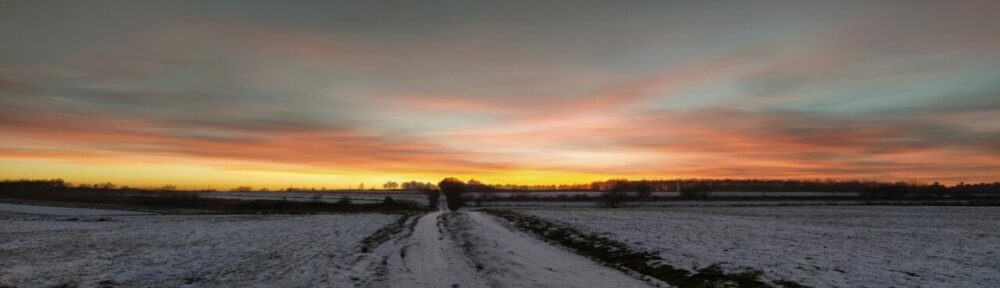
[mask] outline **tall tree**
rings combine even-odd
[[[444,195],[445,195],[449,210],[458,210],[464,205],[464,201],[461,195],[466,191],[467,185],[462,181],[453,177],[443,179],[439,182],[438,186]]]

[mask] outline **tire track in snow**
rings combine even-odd
[[[488,287],[486,280],[479,276],[476,270],[471,263],[461,252],[453,241],[445,234],[447,230],[440,220],[444,212],[439,211],[429,213],[418,220],[413,233],[407,242],[389,263],[389,271],[388,280],[384,287]]]
[[[499,223],[492,217],[476,212],[463,213],[459,221],[467,227],[463,234],[473,243],[471,257],[479,258],[486,271],[491,271],[490,276],[504,287],[651,287],[651,284],[632,277],[621,272],[602,265],[582,256],[552,245],[516,230],[512,230]]]
[[[449,212],[437,211],[425,215],[418,219],[411,236],[380,247],[378,254],[387,256],[383,260],[389,274],[372,282],[372,287],[650,287],[650,284],[539,240],[521,232],[508,229],[491,218],[476,212]]]

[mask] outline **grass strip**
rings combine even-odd
[[[686,288],[742,287],[751,288],[770,288],[775,287],[798,288],[807,286],[783,279],[769,283],[760,279],[762,272],[758,270],[750,270],[734,273],[724,271],[717,263],[691,271],[674,267],[663,263],[667,262],[655,253],[635,251],[624,243],[602,237],[581,232],[573,228],[556,224],[534,216],[498,209],[484,209],[483,212],[506,220],[519,229],[533,234],[551,243],[571,249],[577,253],[618,269],[635,271],[677,287]]]

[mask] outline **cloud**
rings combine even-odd
[[[363,171],[390,174],[415,173],[506,175],[516,172],[637,177],[831,177],[905,179],[992,180],[987,171],[1000,170],[1000,97],[996,7],[985,2],[935,3],[834,3],[774,2],[720,6],[695,3],[648,2],[611,8],[588,5],[420,5],[403,8],[366,3],[319,4],[303,9],[253,2],[234,10],[211,3],[194,10],[185,3],[124,3],[113,12],[100,5],[57,4],[61,9],[21,3],[0,11],[0,53],[0,134],[0,159],[62,159],[86,163],[163,161],[222,166],[233,169],[279,168],[289,171]]]

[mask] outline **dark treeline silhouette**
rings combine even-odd
[[[605,181],[598,181],[587,185],[588,189],[582,189],[585,185],[561,185],[521,186],[517,189],[508,189],[514,186],[504,185],[488,185],[476,182],[481,188],[469,191],[474,193],[465,197],[480,206],[483,202],[492,201],[599,201],[608,207],[616,207],[625,202],[682,199],[845,199],[853,198],[866,199],[951,199],[996,198],[1000,197],[1000,182],[971,184],[960,183],[949,187],[938,183],[926,184],[914,182],[887,182],[852,180],[783,180],[761,179],[695,179],[649,180],[610,179]],[[583,191],[601,192],[599,196],[573,195],[543,196],[538,193],[516,193],[520,192],[548,192]],[[803,193],[796,197],[796,192],[814,192],[838,194],[819,195]],[[764,194],[768,192],[781,192],[780,196]],[[674,194],[664,194],[654,195],[653,192],[665,192]],[[508,192],[501,195],[491,192]],[[727,192],[721,195],[712,192]]]
[[[632,181],[624,179],[612,179],[604,181],[598,181],[590,184],[590,189],[596,191],[603,191],[610,190],[622,183],[647,187],[653,191],[680,192],[687,190],[710,192],[719,191],[744,192],[857,192],[887,184],[886,182],[855,180],[842,180],[820,179],[807,180],[787,179],[682,179],[660,180],[640,180]],[[911,183],[905,183],[905,185],[920,185]]]
[[[851,180],[772,180],[750,179],[723,179],[721,180],[685,180],[659,181],[632,181],[627,183],[637,183],[648,186],[652,185],[656,191],[679,191],[683,197],[696,197],[703,196],[705,192],[725,191],[734,192],[856,192],[860,197],[869,198],[961,198],[979,196],[1000,196],[1000,182],[969,185],[963,183],[949,187],[936,182],[929,184],[914,182],[886,182]],[[667,185],[668,189],[660,190],[662,185]]]
[[[888,182],[857,180],[812,179],[808,180],[790,179],[682,179],[660,180],[642,180],[610,179],[603,181],[596,181],[589,184],[543,185],[487,185],[475,182],[486,187],[469,191],[478,192],[556,191],[625,191],[637,193],[640,198],[648,197],[653,192],[739,192],[853,192],[873,196],[888,194],[896,195],[908,194],[929,196],[933,195],[940,196],[952,195],[965,196],[981,194],[1000,194],[1000,182],[969,184],[961,183],[950,187],[936,183],[929,184],[913,182]]]
[[[438,188],[432,183],[424,183],[416,181],[410,181],[408,182],[402,182],[400,185],[401,190],[412,191],[428,191],[435,190]]]
[[[687,191],[710,192],[724,191],[729,192],[852,192],[863,193],[867,191],[876,194],[882,191],[908,190],[914,193],[952,193],[957,195],[1000,194],[1000,182],[986,183],[961,183],[950,186],[941,185],[936,183],[928,184],[913,182],[888,182],[857,180],[812,179],[808,180],[786,179],[691,179],[645,180],[612,179],[584,184],[538,185],[487,184],[471,178],[463,186],[466,192],[508,192],[531,191],[597,191],[624,190],[646,194],[653,192],[683,192]],[[10,190],[39,189],[56,189],[77,188],[95,190],[104,190],[192,192],[218,192],[214,189],[181,190],[174,186],[168,185],[156,188],[137,188],[125,186],[118,186],[112,183],[84,184],[73,185],[60,179],[47,179],[37,180],[20,179],[0,181],[0,187]],[[383,185],[383,189],[392,190],[427,192],[440,190],[436,184],[415,181],[399,182],[390,181]],[[240,186],[225,191],[234,192],[332,192],[349,191],[323,188],[288,187],[284,189],[270,190],[263,188],[258,189],[248,186]]]
[[[967,184],[963,182],[948,188],[951,191],[959,195],[977,195],[996,194],[1000,194],[1000,182],[986,183],[981,183]]]
[[[387,199],[381,203],[351,203],[350,198],[343,198],[335,203],[322,202],[317,200],[305,202],[274,200],[253,200],[201,198],[198,192],[207,192],[211,190],[181,191],[173,186],[168,185],[158,189],[145,189],[121,187],[108,183],[93,185],[71,185],[60,179],[50,180],[8,180],[0,181],[0,199],[35,202],[50,202],[73,203],[171,209],[175,208],[200,209],[231,213],[249,212],[254,213],[292,213],[374,211],[400,211],[422,209],[407,202]]]
[[[607,206],[614,207],[628,201],[644,201],[678,199],[764,198],[763,194],[750,192],[851,192],[837,198],[852,197],[871,199],[940,199],[995,198],[1000,197],[1000,182],[968,184],[964,183],[948,186],[936,183],[928,184],[909,182],[886,182],[851,180],[782,180],[760,179],[708,179],[640,180],[614,179],[583,185],[557,185],[552,189],[553,185],[535,186],[526,186],[490,185],[471,178],[467,183],[455,178],[447,178],[436,184],[413,181],[399,183],[385,188],[400,188],[407,191],[419,191],[427,194],[430,209],[437,209],[438,200],[443,193],[450,209],[457,210],[468,200],[473,201],[478,205],[485,201],[600,201]],[[59,179],[46,180],[0,180],[0,199],[110,204],[173,208],[199,208],[229,210],[280,210],[282,206],[294,210],[307,211],[357,209],[379,204],[353,204],[347,199],[338,203],[313,202],[284,204],[280,201],[208,199],[199,196],[199,192],[211,192],[215,190],[182,191],[171,185],[150,189],[130,188],[109,183],[72,185]],[[537,194],[515,193],[525,191],[560,191],[559,186],[566,189],[562,191],[590,191],[603,192],[598,196],[574,195],[561,195],[557,197],[546,197]],[[364,209],[411,209],[410,205],[402,201],[393,200]],[[711,192],[749,192],[743,195],[715,196]],[[655,192],[680,192],[673,195],[653,194]],[[787,194],[779,197],[792,199],[798,197]],[[253,191],[247,187],[240,187],[239,191]],[[290,191],[314,191],[298,189]],[[500,192],[516,192],[501,195]],[[585,185],[589,189],[579,189]],[[776,199],[773,195],[767,199]]]

